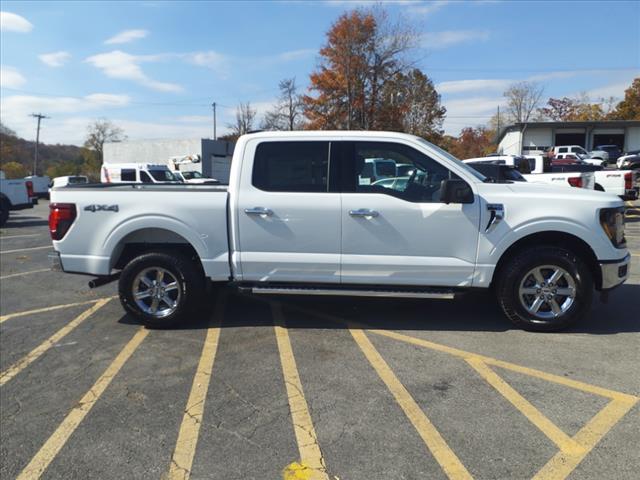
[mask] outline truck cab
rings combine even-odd
[[[148,184],[159,183],[182,183],[181,179],[175,176],[167,166],[162,164],[143,164],[132,163],[128,164],[103,164],[101,171],[101,183],[144,183]]]

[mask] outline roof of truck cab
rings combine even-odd
[[[326,138],[327,137],[354,137],[369,138],[384,137],[415,140],[421,138],[414,135],[404,133],[389,131],[372,131],[350,130],[302,130],[298,131],[265,131],[246,134],[239,138],[274,138],[281,137],[285,138],[308,137]]]

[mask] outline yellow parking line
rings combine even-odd
[[[16,479],[18,480],[37,479],[41,476],[76,429],[98,400],[129,358],[148,334],[148,330],[140,328],[96,382],[85,394],[62,422]]]
[[[580,452],[569,453],[560,451],[535,475],[534,480],[562,480],[566,478],[616,423],[634,406],[638,399],[634,401],[620,400],[613,400],[597,414],[573,437],[584,449]]]
[[[351,334],[367,359],[376,371],[396,400],[431,452],[446,474],[451,479],[472,479],[470,474],[419,406],[363,332],[349,326]]]
[[[300,468],[299,472],[304,475],[301,478],[312,480],[328,480],[326,469],[312,420],[304,394],[289,336],[285,324],[280,304],[272,304],[271,306],[277,342],[293,425],[300,456],[300,464],[296,464],[296,468]],[[291,464],[285,471],[293,469]]]
[[[35,273],[40,273],[50,271],[52,269],[48,268],[46,269],[42,269],[24,272],[6,275],[4,276],[0,276],[0,280],[8,279],[9,278],[27,275]]]
[[[205,402],[218,345],[220,333],[220,327],[226,302],[226,295],[222,294],[218,302],[214,316],[214,327],[209,328],[202,351],[198,366],[194,378],[190,394],[187,402],[167,478],[171,480],[189,480],[192,464],[196,449],[200,427],[202,423]]]
[[[20,249],[8,250],[4,251],[0,251],[0,254],[18,253],[19,252],[37,250],[45,249],[49,249],[53,248],[52,244],[47,246],[33,247]]]
[[[76,306],[85,305],[98,302],[98,301],[116,298],[115,296],[105,298],[73,303],[41,308],[32,310],[19,312],[5,315],[0,317],[0,324],[12,318],[35,314],[62,309],[68,308]]]
[[[476,358],[466,358],[467,363],[473,368],[492,386],[501,394],[531,422],[537,427],[565,453],[581,453],[585,450],[578,443],[561,430],[492,370],[482,361]]]
[[[107,298],[96,302],[96,304],[81,314],[54,334],[25,356],[19,360],[0,374],[0,387],[4,385],[29,365],[37,359],[50,348],[79,325],[86,319],[107,303],[111,299]]]

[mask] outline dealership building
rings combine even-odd
[[[565,122],[538,122],[516,123],[508,126],[500,132],[498,152],[505,155],[514,155],[525,154],[535,151],[543,151],[550,147],[566,145],[580,145],[589,151],[600,145],[618,145],[622,151],[640,150],[640,121],[628,121],[587,121]]]

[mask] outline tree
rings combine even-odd
[[[640,120],[640,77],[634,79],[630,87],[626,89],[624,99],[618,103],[614,111],[610,115],[611,119],[628,120]]]
[[[440,104],[440,96],[435,89],[432,81],[419,69],[414,69],[405,74],[400,72],[382,86],[382,99],[378,122],[381,129],[410,133],[434,141],[442,135],[442,125],[447,109]]]
[[[340,16],[327,33],[327,42],[320,52],[321,61],[318,69],[311,74],[309,90],[316,94],[303,97],[305,114],[309,121],[308,127],[314,129],[379,129],[385,115],[381,110],[383,106],[383,91],[387,82],[392,81],[397,74],[407,72],[409,63],[405,60],[405,55],[413,46],[416,36],[406,24],[400,23],[393,24],[383,10],[371,9],[367,10],[357,9]]]
[[[0,121],[0,134],[11,136],[14,136],[15,138],[16,134],[15,131],[14,131],[8,127]]]
[[[251,108],[250,101],[245,103],[241,103],[237,106],[236,113],[236,122],[228,124],[228,126],[232,131],[232,135],[237,137],[247,133],[253,129],[253,124],[256,114],[256,110]]]
[[[495,151],[495,146],[493,142],[494,138],[494,131],[490,130],[482,126],[477,128],[468,127],[463,129],[460,133],[459,137],[453,141],[449,140],[446,145],[449,152],[460,159],[465,159],[485,156]]]
[[[2,170],[5,174],[7,179],[18,179],[23,178],[28,175],[28,171],[25,166],[15,161],[10,161],[2,164]]]
[[[303,104],[301,96],[298,93],[295,78],[280,80],[279,85],[280,95],[277,103],[274,108],[266,113],[261,126],[264,130],[298,130],[302,127],[303,123],[302,119],[303,115]]]
[[[575,98],[564,97],[560,99],[553,98],[549,98],[547,102],[547,106],[539,109],[539,112],[546,118],[556,121],[593,121],[604,120],[607,116],[605,111],[608,107],[604,104],[611,101],[603,98],[598,102],[592,104],[587,94],[583,93]]]
[[[87,137],[84,144],[85,148],[95,151],[100,165],[103,161],[103,152],[104,144],[108,142],[119,142],[124,140],[127,138],[122,129],[106,119],[98,119],[87,126]]]
[[[542,86],[534,82],[524,81],[512,84],[504,93],[504,96],[507,100],[507,113],[513,122],[522,123],[528,122],[532,114],[539,105],[544,89]]]

